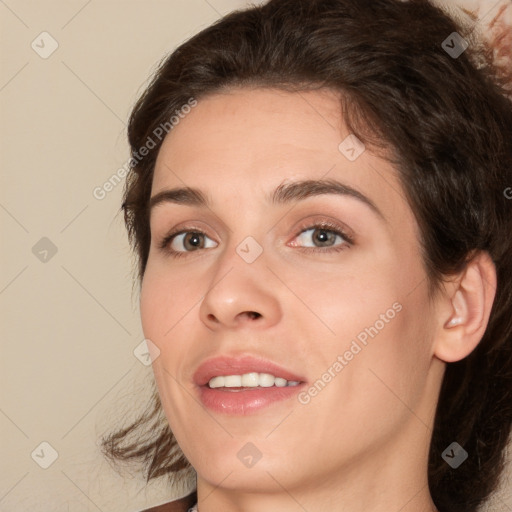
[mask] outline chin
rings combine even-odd
[[[245,468],[235,464],[214,464],[208,467],[203,467],[195,468],[198,476],[208,483],[213,487],[221,487],[227,490],[236,491],[240,493],[248,493],[273,492],[278,491],[276,481],[283,485],[288,485],[282,475],[283,469],[273,467],[273,470],[269,470],[263,465],[258,464],[251,468]]]
[[[263,448],[259,450],[250,441],[242,442],[234,439],[226,443],[219,443],[214,447],[203,446],[203,451],[192,454],[188,458],[198,475],[213,486],[221,486],[225,488],[235,489],[239,491],[256,492],[272,489],[276,484],[272,477],[281,482],[285,474],[289,473],[282,465],[283,457],[276,455],[265,457]]]

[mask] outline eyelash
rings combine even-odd
[[[302,247],[301,250],[307,253],[316,253],[320,252],[327,253],[336,253],[346,249],[354,244],[353,238],[347,235],[343,229],[336,224],[327,221],[324,221],[312,224],[307,224],[301,227],[294,237],[295,238],[304,232],[313,229],[317,229],[325,231],[341,237],[347,243],[332,247]],[[189,227],[169,234],[162,239],[157,247],[173,258],[178,258],[183,257],[187,254],[198,251],[176,251],[168,247],[175,237],[182,234],[192,233],[207,236],[202,230],[193,227]]]

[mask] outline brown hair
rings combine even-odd
[[[495,490],[504,467],[505,450],[512,424],[512,202],[506,192],[512,185],[512,104],[505,94],[509,78],[492,66],[489,52],[473,43],[457,57],[448,53],[445,42],[455,31],[470,40],[470,28],[461,25],[426,0],[272,0],[264,5],[228,14],[184,43],[161,63],[153,79],[133,109],[128,129],[133,164],[125,185],[123,208],[130,241],[137,257],[139,282],[143,279],[151,238],[148,208],[155,162],[163,137],[157,138],[158,131],[191,97],[198,100],[233,87],[272,87],[295,92],[326,87],[340,92],[344,119],[351,132],[375,149],[389,146],[405,193],[419,225],[425,267],[434,292],[445,277],[462,270],[475,251],[488,251],[497,268],[497,291],[488,327],[478,347],[467,358],[447,365],[438,403],[429,455],[428,475],[430,491],[437,508],[452,512],[472,512]],[[131,425],[102,439],[104,454],[116,460],[141,460],[148,480],[165,474],[171,477],[187,466],[167,423],[155,388],[152,405]],[[453,470],[440,455],[454,440],[468,452],[468,460]],[[155,145],[143,159],[136,152],[151,139]]]

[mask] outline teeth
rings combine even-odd
[[[241,375],[217,376],[209,380],[209,388],[216,388],[225,387],[229,388],[234,387],[248,387],[252,388],[257,387],[270,387],[274,386],[279,387],[296,386],[300,383],[297,381],[288,381],[284,378],[276,377],[273,374],[253,372]]]
[[[241,376],[241,385],[245,387],[257,387],[259,384],[259,374],[255,372],[251,373],[245,374]]]
[[[230,376],[225,376],[224,379],[224,386],[227,387],[240,387],[242,384],[242,377],[239,375],[232,375]]]
[[[225,378],[222,376],[218,376],[211,379],[210,378],[209,384],[210,388],[224,387],[224,382]]]
[[[260,374],[259,375],[259,385],[262,387],[271,387],[274,385],[275,381],[275,377],[270,374],[262,373]]]

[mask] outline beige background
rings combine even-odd
[[[132,1],[112,0],[35,1],[0,0],[1,73],[0,77],[1,155],[0,217],[2,232],[0,295],[2,349],[0,363],[0,427],[1,437],[0,510],[12,512],[80,512],[87,511],[132,512],[189,493],[186,486],[170,490],[161,480],[146,486],[141,477],[118,476],[96,450],[97,437],[113,423],[121,405],[136,410],[146,398],[152,371],[135,357],[134,350],[143,341],[136,292],[132,295],[131,258],[120,210],[122,183],[100,200],[94,198],[92,191],[110,178],[129,158],[124,128],[130,109],[157,62],[178,44],[229,11],[246,5],[243,0],[202,0]],[[511,481],[505,482],[489,511],[512,511]],[[51,450],[40,443],[48,442],[59,456],[47,470],[36,464],[50,461]],[[32,42],[44,57],[54,44],[45,31],[58,43],[57,51],[44,59],[31,47]],[[58,251],[45,253],[49,241],[39,241],[46,236]]]

